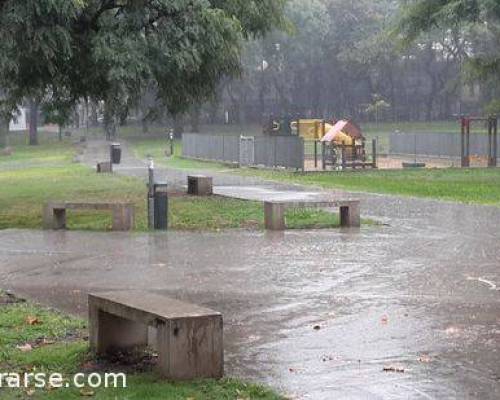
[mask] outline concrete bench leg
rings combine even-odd
[[[177,380],[185,380],[205,378],[221,378],[224,372],[223,361],[223,324],[221,315],[207,318],[180,319],[161,324],[157,327],[158,337],[157,341],[159,357],[158,368],[161,375],[166,378]]]
[[[112,166],[113,168],[113,164],[110,162],[101,162],[97,164],[97,173],[112,173],[113,171]]]
[[[128,231],[133,229],[134,225],[135,215],[134,208],[129,206],[117,206],[113,208],[113,220],[112,227],[113,231]]]
[[[188,194],[192,195],[201,196],[208,196],[213,194],[213,182],[212,177],[200,176],[188,176]]]
[[[348,206],[340,206],[340,225],[343,227],[360,227],[360,212],[359,205],[352,204]]]
[[[147,346],[148,342],[148,326],[132,321],[104,312],[93,306],[89,306],[89,335],[90,347],[93,354],[98,356],[101,355],[103,356],[114,350],[127,349],[138,347]]]
[[[43,216],[43,225],[44,229],[53,229],[57,230],[66,228],[66,210],[63,208],[55,208],[52,206],[48,205],[44,207]]]
[[[265,228],[268,230],[274,230],[278,231],[281,230],[285,230],[285,205],[281,203],[276,203],[264,202],[264,208]]]

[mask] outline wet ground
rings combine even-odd
[[[162,234],[51,232],[10,230],[0,231],[0,286],[62,309],[85,315],[85,296],[88,291],[115,289],[147,289],[214,308],[224,313],[227,374],[264,382],[298,398],[313,399],[500,399],[500,208],[462,205],[435,201],[378,195],[356,194],[362,201],[362,215],[378,219],[388,225],[364,227],[360,230],[330,230],[277,233],[234,231],[207,233],[170,232]],[[243,178],[216,177],[228,190],[248,192],[248,182]],[[261,183],[260,191],[283,192],[290,188]],[[183,181],[185,173],[168,172]]]

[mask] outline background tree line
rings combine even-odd
[[[92,125],[103,123],[109,138],[114,136],[118,125],[134,117],[146,132],[150,124],[171,124],[179,132],[189,123],[189,130],[198,130],[200,123],[261,123],[266,116],[290,114],[305,117],[352,118],[358,121],[427,121],[448,119],[461,114],[500,113],[500,87],[498,78],[500,50],[499,2],[490,0],[287,0],[85,0],[0,0],[0,117],[0,138],[6,119],[20,103],[29,104],[35,118],[40,107],[46,120],[61,124],[85,120]]]

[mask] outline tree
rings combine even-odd
[[[476,77],[500,74],[500,54],[498,50],[500,27],[500,2],[491,0],[417,0],[403,13],[399,22],[397,32],[402,35],[405,44],[413,43],[420,37],[422,33],[431,31],[437,27],[456,30],[468,26],[479,26],[483,29],[490,30],[496,40],[493,46],[489,46],[486,50],[480,46],[475,46],[473,51],[469,53],[471,70]]]
[[[238,75],[242,39],[263,35],[273,28],[285,24],[282,12],[286,0],[28,0],[0,0],[0,86],[3,90],[1,108],[7,116],[23,98],[41,98],[49,95],[49,102],[75,104],[81,99],[103,100],[110,114],[108,121],[112,121],[123,108],[136,104],[144,88],[153,84],[162,104],[174,115],[187,111],[191,105],[210,97],[221,77]]]
[[[380,96],[376,94],[374,95],[373,96],[373,101],[367,106],[366,111],[369,114],[374,116],[376,124],[378,125],[381,114],[382,113],[391,108],[391,105]]]

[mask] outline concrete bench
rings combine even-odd
[[[212,310],[165,297],[154,293],[131,291],[119,291],[99,294],[89,294],[89,336],[91,352],[98,356],[122,349],[144,347],[154,341],[158,352],[158,370],[164,378],[182,380],[208,378],[221,378],[224,372],[223,357],[223,322],[221,314]]]
[[[113,171],[113,166],[111,162],[101,162],[97,164],[97,173],[112,173]]]
[[[344,227],[360,227],[360,200],[344,200],[318,201],[312,200],[314,201],[289,201],[285,202],[273,201],[268,201],[264,202],[265,225],[266,230],[286,230],[285,217],[285,209],[310,208],[331,208],[338,207],[340,210],[340,225]]]
[[[84,210],[107,211],[111,211],[113,219],[112,224],[113,231],[127,231],[133,229],[135,216],[134,207],[133,203],[127,203],[115,202],[111,203],[105,202],[48,202],[45,206],[43,212],[43,225],[45,229],[66,229],[66,210]]]
[[[188,177],[188,194],[192,195],[201,196],[213,195],[213,182],[212,177],[210,177],[199,175],[192,175]]]

